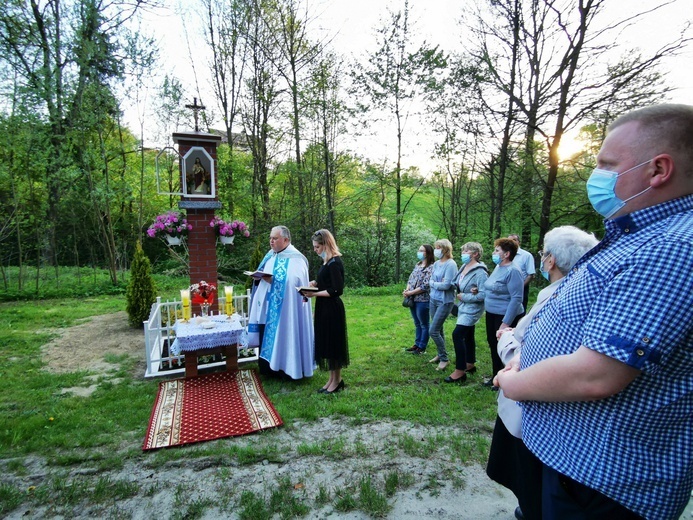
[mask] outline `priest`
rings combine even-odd
[[[309,282],[308,260],[291,243],[290,230],[284,226],[275,226],[270,233],[270,250],[264,257],[255,273],[250,307],[248,329],[248,345],[260,347],[259,360],[260,374],[280,377],[287,376],[293,379],[299,379],[312,376],[315,368],[314,355],[314,341],[311,305],[297,292],[296,287],[307,286]]]

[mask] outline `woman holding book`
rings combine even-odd
[[[324,370],[329,370],[330,374],[328,381],[318,392],[329,394],[335,393],[346,388],[340,371],[349,364],[345,308],[340,297],[343,292],[344,284],[344,267],[339,249],[331,232],[324,228],[315,232],[312,237],[314,251],[324,260],[315,280],[311,281],[310,285],[316,287],[318,291],[301,291],[304,297],[316,297],[314,317],[315,345],[315,362]]]

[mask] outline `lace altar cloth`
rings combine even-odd
[[[239,315],[235,314],[230,319],[225,315],[192,318],[186,322],[179,320],[175,322],[173,329],[177,337],[171,347],[171,353],[177,356],[182,353],[230,345],[237,344],[244,329],[241,324]]]

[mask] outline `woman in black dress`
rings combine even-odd
[[[344,267],[339,250],[332,234],[327,229],[320,229],[312,235],[313,249],[324,260],[315,281],[311,281],[311,285],[317,287],[317,292],[304,292],[305,296],[317,298],[315,306],[314,319],[315,341],[315,360],[322,370],[330,370],[330,376],[326,384],[317,392],[331,394],[344,389],[345,385],[341,375],[341,370],[349,364],[345,309],[340,297],[343,292],[344,284]]]

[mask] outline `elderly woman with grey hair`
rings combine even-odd
[[[517,403],[504,396],[501,389],[498,399],[498,415],[494,430],[487,468],[487,473],[489,477],[512,491],[518,499],[519,505],[515,512],[516,517],[541,519],[541,496],[542,464],[524,445],[521,435],[521,410]],[[514,356],[520,353],[522,340],[529,324],[538,317],[539,312],[569,271],[585,253],[599,243],[592,233],[587,233],[573,226],[563,226],[552,229],[545,235],[543,251],[539,252],[541,273],[551,284],[540,291],[535,304],[527,315],[520,320],[515,329],[506,329],[499,332],[498,353],[503,363],[507,364]]]
[[[458,305],[456,327],[452,334],[454,348],[456,355],[455,370],[443,381],[447,383],[465,383],[468,373],[476,372],[476,359],[475,326],[484,312],[484,303],[485,295],[484,284],[488,277],[488,272],[485,265],[481,260],[483,253],[483,247],[477,242],[466,242],[461,249],[461,262],[463,266],[460,270],[456,281]]]

